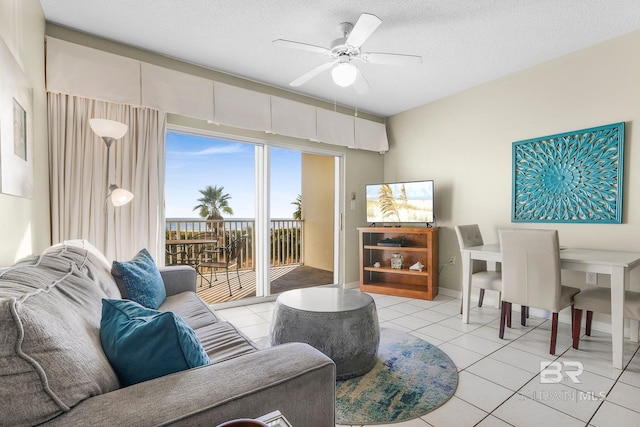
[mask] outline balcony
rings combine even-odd
[[[240,220],[166,220],[166,249],[165,265],[190,265],[196,267],[199,274],[197,275],[198,295],[208,304],[237,300],[256,295],[255,246],[255,219]],[[284,219],[273,219],[270,225],[270,272],[271,294],[276,294],[287,290],[333,283],[333,272],[304,265],[304,224],[302,220]],[[209,270],[197,266],[200,260],[209,259],[204,251],[226,246],[234,240],[243,235],[248,236],[239,259],[239,272],[242,289],[239,288],[235,267],[229,271],[232,293],[230,297],[224,269],[219,269],[217,273],[218,280],[212,282],[211,286],[203,277],[209,278]],[[218,258],[219,262],[225,258]]]

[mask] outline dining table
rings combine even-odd
[[[195,255],[200,252],[197,248],[204,245],[205,246],[209,245],[214,246],[217,244],[218,240],[216,239],[172,239],[165,241],[165,245],[168,247],[184,248],[182,249],[189,253]],[[187,251],[187,246],[191,246],[191,250]]]
[[[622,369],[624,354],[624,314],[625,289],[629,287],[631,271],[640,265],[640,252],[636,252],[560,247],[561,269],[566,270],[605,274],[610,275],[611,303],[612,351],[612,361],[615,368]],[[495,243],[461,249],[463,293],[462,322],[469,323],[471,284],[472,272],[470,268],[472,260],[481,260],[495,262],[502,262],[502,256],[501,249],[499,243]],[[630,336],[633,341],[638,341],[638,322],[631,322]]]

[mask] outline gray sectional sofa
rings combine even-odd
[[[224,321],[196,295],[195,271],[189,267],[166,267],[160,269],[167,296],[158,310],[176,312],[195,332],[212,363],[127,386],[122,387],[100,344],[101,299],[120,299],[122,295],[104,258],[84,241],[53,246],[41,255],[28,257],[9,268],[0,269],[0,426],[50,425],[55,426],[100,426],[215,425],[235,418],[255,418],[278,409],[295,426],[334,426],[335,390],[335,366],[331,359],[306,344],[293,343],[260,350],[232,325]]]

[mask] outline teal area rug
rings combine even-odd
[[[435,346],[414,336],[392,329],[382,328],[377,362],[374,368],[365,375],[336,383],[336,423],[345,425],[377,424],[399,422],[420,417],[446,402],[455,392],[458,382],[458,374],[455,365],[447,355]]]

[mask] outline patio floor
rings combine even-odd
[[[197,275],[197,292],[199,297],[209,304],[233,301],[248,297],[256,296],[256,272],[252,270],[241,270],[239,274],[242,288],[239,288],[237,275],[235,271],[229,271],[232,293],[230,297],[224,270],[218,273],[218,280],[211,285],[199,275]],[[333,283],[333,272],[302,265],[286,265],[288,266],[271,267],[270,271],[271,281],[271,294],[276,294],[288,290],[329,284]]]

